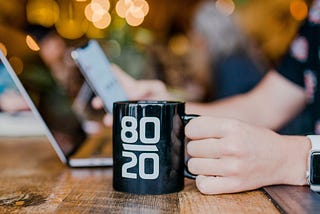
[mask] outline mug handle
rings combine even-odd
[[[189,121],[195,118],[200,116],[201,115],[191,114],[187,114],[182,117],[183,121],[184,127],[188,124]],[[185,160],[184,176],[191,179],[195,179],[196,177],[196,175],[195,175],[190,172],[189,171],[187,165],[188,160]]]

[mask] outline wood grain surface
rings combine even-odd
[[[178,193],[154,196],[150,195],[135,195],[118,192],[113,190],[112,185],[112,168],[101,168],[71,169],[61,163],[46,139],[42,138],[26,138],[20,139],[0,138],[0,213],[119,213],[233,213],[279,213],[278,209],[274,206],[270,199],[260,190],[234,194],[210,196],[202,195],[196,188],[193,180],[186,179],[184,190]]]
[[[276,205],[279,206],[280,210],[285,213],[296,214],[316,214],[320,213],[320,197],[319,193],[312,192],[308,186],[296,186],[279,185],[275,186],[265,187],[264,189],[268,195],[272,196],[272,198]]]

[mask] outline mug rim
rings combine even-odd
[[[140,104],[144,105],[149,104],[147,105],[153,104],[160,105],[158,104],[175,105],[183,104],[186,102],[181,101],[165,100],[132,100],[128,101],[118,101],[113,103],[117,105],[130,104],[135,104],[140,105]]]

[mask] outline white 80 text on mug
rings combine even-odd
[[[132,159],[128,162],[124,163],[122,167],[122,177],[126,178],[137,179],[138,174],[141,179],[157,179],[159,175],[159,160],[158,149],[156,145],[160,140],[160,122],[159,118],[155,117],[144,117],[140,119],[139,124],[139,131],[138,128],[138,120],[134,117],[128,116],[124,116],[121,121],[121,138],[123,149],[126,151],[122,151],[122,156]],[[153,168],[152,172],[146,172],[146,163],[145,165],[147,159],[150,159],[153,163]],[[153,137],[146,136],[146,132],[147,124],[149,129],[153,128]],[[128,172],[128,170],[138,165],[138,172]],[[140,141],[143,144],[135,144]],[[137,155],[138,151],[140,154]]]

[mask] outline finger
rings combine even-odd
[[[218,159],[206,158],[192,158],[188,160],[188,169],[191,173],[199,175],[223,176],[232,176],[237,174],[239,170],[239,169],[235,163],[236,163],[233,159],[225,158]]]
[[[158,90],[162,90],[162,89],[156,82],[158,81],[152,80],[142,80],[138,81],[133,78],[123,71],[116,65],[113,65],[112,67],[117,77],[117,78],[125,90],[127,94],[129,99],[133,100],[137,100],[150,99],[150,98],[154,93],[154,92]]]
[[[185,132],[186,136],[190,139],[194,139],[215,138],[221,138],[225,137],[230,134],[233,130],[238,129],[241,125],[240,121],[226,118],[212,117],[206,117],[203,116],[192,119],[185,127]]]
[[[190,159],[189,159],[187,164],[188,166],[188,172],[189,170],[192,174],[201,175],[223,176],[223,172],[224,171],[220,165],[221,165],[221,161],[218,159],[214,159],[196,158],[192,158]]]
[[[196,179],[196,185],[200,192],[204,194],[217,194],[232,193],[241,191],[245,191],[244,190],[241,186],[235,177],[219,177],[198,175]]]
[[[171,98],[167,92],[167,91],[166,87],[164,83],[158,80],[140,80],[138,83],[138,87],[136,90],[136,94],[137,92],[140,96],[142,95],[144,96],[143,99],[148,99],[167,100]]]
[[[106,114],[103,119],[103,124],[104,122],[105,126],[110,127],[112,127],[113,123],[113,116],[110,114]]]
[[[188,142],[187,147],[187,152],[190,156],[194,157],[203,158],[218,158],[225,155],[228,155],[226,144],[223,139],[209,138],[208,139],[204,139],[196,140]]]
[[[136,80],[133,78],[128,74],[121,69],[118,65],[112,64],[112,69],[120,83],[124,85],[123,86],[127,85],[132,86],[130,85],[135,84]]]
[[[114,72],[117,78],[117,79],[121,85],[122,86],[129,97],[129,99],[134,99],[134,97],[132,97],[132,93],[134,93],[137,88],[138,83],[139,82],[125,72],[118,66],[114,64],[112,64],[112,69]]]
[[[99,109],[103,108],[103,104],[102,100],[98,97],[94,97],[91,102],[92,105],[94,109]]]
[[[145,91],[140,90],[139,83],[139,81],[138,81],[133,78],[128,74],[125,72],[118,66],[114,64],[112,64],[112,69],[114,72],[117,78],[117,79],[123,88],[126,93],[126,94],[128,97],[128,99],[133,100],[143,99],[143,97],[145,93]]]
[[[167,91],[166,87],[164,83],[158,80],[140,80],[138,81],[133,78],[129,75],[123,71],[117,66],[112,64],[112,68],[120,83],[125,90],[127,94],[129,99],[134,100],[140,100],[144,99],[148,100],[150,99],[165,100],[171,99],[171,98]]]

